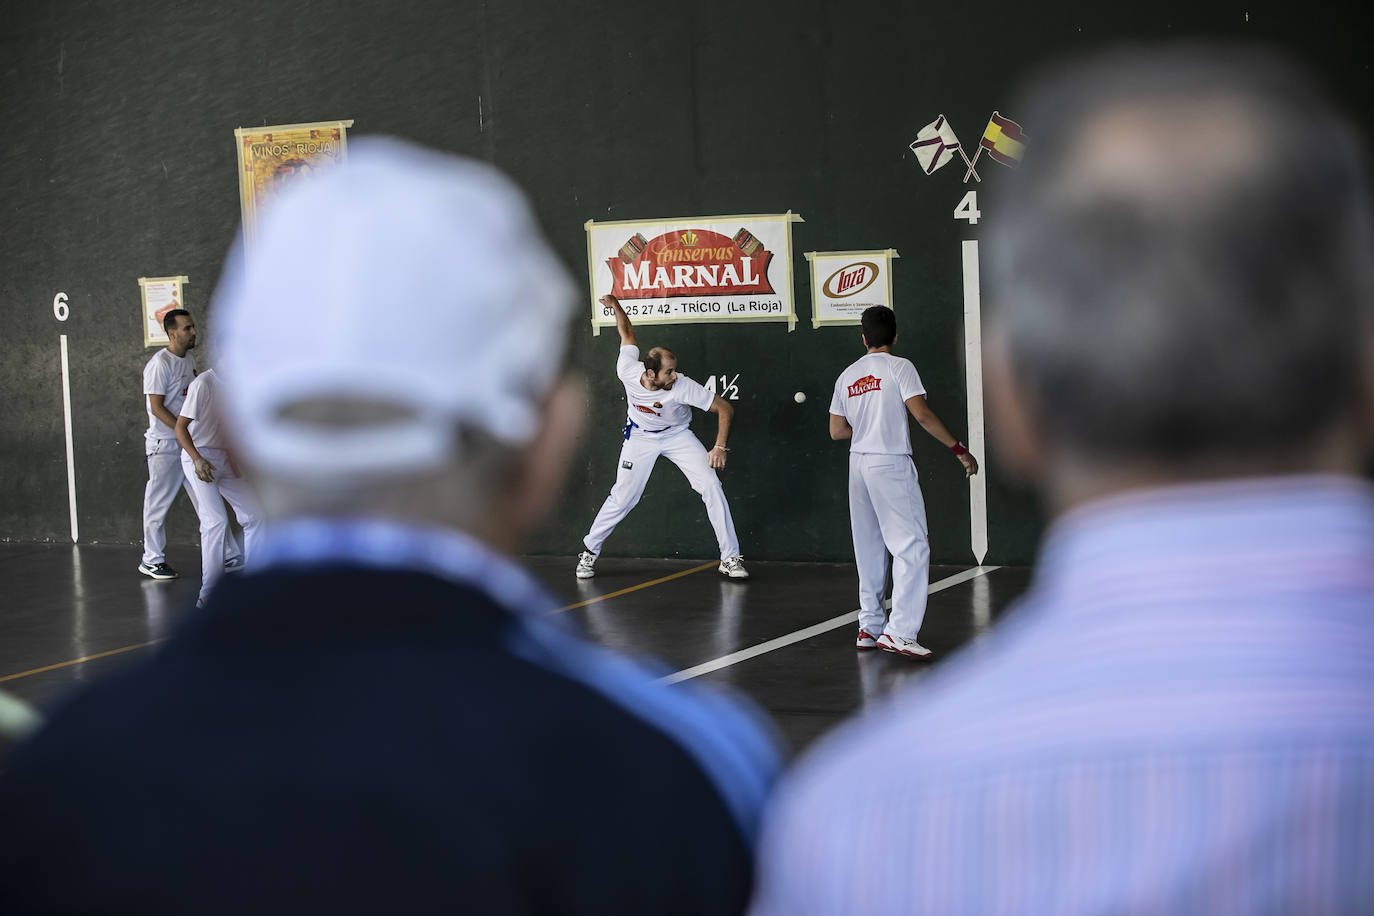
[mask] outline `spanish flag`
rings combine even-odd
[[[995,161],[1010,167],[1016,166],[1022,157],[1028,140],[1019,124],[994,111],[983,136],[980,141],[981,148],[986,150]]]

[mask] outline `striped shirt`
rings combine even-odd
[[[1374,913],[1374,488],[1357,479],[1295,476],[1179,486],[1114,497],[1067,513],[1049,531],[1030,593],[990,635],[887,704],[829,739],[798,768],[766,826],[755,911],[760,914],[1011,913]]]

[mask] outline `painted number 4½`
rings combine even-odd
[[[717,378],[719,378],[719,397],[728,400],[738,400],[738,389],[737,384],[739,376],[737,373],[732,379],[725,374],[709,376],[703,387],[713,394],[717,394]]]
[[[964,196],[954,210],[954,219],[966,219],[970,225],[976,225],[981,217],[981,212],[977,206],[976,191],[970,190]]]

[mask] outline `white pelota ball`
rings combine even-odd
[[[806,396],[804,392],[799,391],[795,393],[794,398],[795,402],[799,404],[806,402]]]

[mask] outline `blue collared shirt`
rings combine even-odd
[[[424,572],[482,590],[506,609],[519,614],[552,612],[558,604],[542,586],[512,560],[473,537],[454,529],[401,523],[382,519],[295,518],[268,523],[260,536],[253,562],[254,571],[284,566],[312,565],[329,562]]]
[[[1113,497],[1066,514],[1050,530],[1030,593],[985,639],[821,746],[795,773],[765,831],[757,914],[1004,913],[1354,913],[1374,909],[1374,490],[1363,481],[1337,477],[1293,477],[1178,486]]]
[[[703,685],[669,685],[659,682],[662,673],[583,639],[563,618],[549,616],[558,606],[546,589],[510,559],[468,535],[452,529],[412,525],[378,519],[297,518],[273,523],[264,530],[253,561],[254,572],[276,568],[339,563],[423,572],[482,591],[517,617],[520,625],[506,648],[523,659],[580,683],[671,737],[708,774],[748,841],[755,840],[764,802],[780,769],[781,756],[770,725],[740,698]]]

